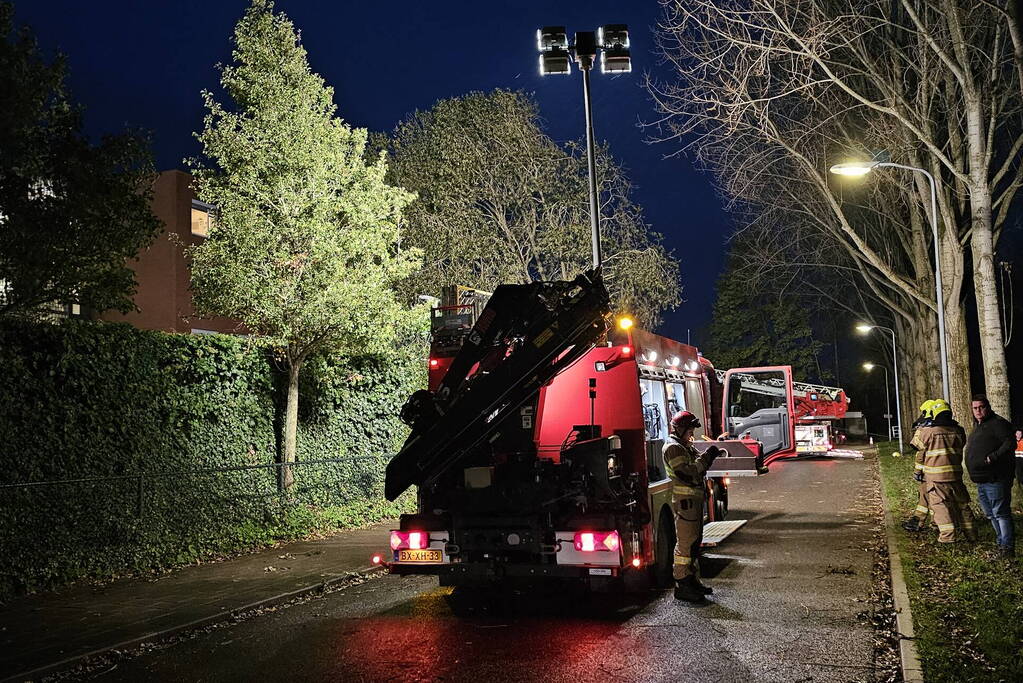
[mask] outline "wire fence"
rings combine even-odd
[[[293,463],[244,463],[226,466],[186,467],[120,473],[100,474],[0,483],[0,595],[64,583],[82,576],[110,576],[124,571],[171,566],[238,549],[256,547],[283,538],[298,538],[312,531],[362,523],[367,512],[383,507],[382,486],[386,455],[355,455],[348,457],[298,461]],[[287,488],[281,484],[287,467],[294,481]]]
[[[338,484],[351,478],[352,472],[346,467],[356,463],[380,463],[378,456],[353,456],[344,458],[322,459],[215,467],[175,468],[117,475],[99,475],[0,484],[0,495],[17,491],[33,491],[63,487],[70,487],[80,492],[97,485],[121,485],[135,493],[135,514],[141,516],[145,513],[147,493],[158,487],[182,488],[188,486],[187,480],[194,477],[258,473],[273,470],[275,476],[263,480],[235,481],[219,487],[223,493],[215,498],[221,501],[249,498],[255,495],[259,497],[281,496],[297,502],[317,490],[328,497],[332,483],[341,492],[345,487]],[[292,487],[285,487],[283,483],[285,470],[306,471],[313,466],[321,468],[309,481],[297,476]],[[337,465],[337,468],[323,468],[324,465]],[[317,497],[317,502],[325,502],[322,495]],[[70,498],[82,497],[71,494]]]

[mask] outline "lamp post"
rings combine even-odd
[[[892,440],[891,411],[889,389],[889,376],[887,367],[883,365],[879,366],[871,362],[865,362],[862,367],[869,372],[873,370],[876,367],[881,367],[885,373],[886,410],[886,417],[888,425],[888,439]],[[901,428],[900,430],[900,453],[901,451]]]
[[[590,73],[599,51],[601,73],[631,73],[631,56],[628,30],[626,24],[608,24],[595,31],[576,32],[573,44],[568,43],[566,27],[560,26],[548,26],[537,30],[537,46],[540,53],[540,71],[542,75],[571,74],[571,54],[582,72],[585,120],[593,268],[599,267],[603,263],[600,239],[598,197],[595,170],[595,149],[590,88]]]
[[[835,164],[830,169],[830,173],[847,176],[862,176],[877,168],[890,167],[922,173],[926,176],[930,184],[931,198],[931,224],[934,247],[934,259],[940,359],[943,397],[946,401],[950,400],[948,373],[948,364],[944,318],[944,298],[943,293],[937,218],[936,185],[934,177],[926,169],[884,161],[872,161]],[[896,382],[898,376],[896,370]]]
[[[878,329],[886,331],[891,335],[892,353],[894,368],[896,403],[896,412],[897,424],[899,431],[899,452],[903,452],[903,441],[904,437],[901,420],[901,401],[899,385],[898,356],[895,334],[893,329],[883,326],[860,323],[855,328],[862,334],[867,334],[874,329]],[[886,395],[887,393],[887,373],[886,375]]]

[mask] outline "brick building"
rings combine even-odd
[[[160,173],[154,185],[152,212],[164,223],[164,229],[149,247],[138,254],[138,260],[130,264],[135,272],[138,285],[134,300],[137,310],[126,314],[110,311],[103,313],[99,318],[110,321],[127,322],[139,328],[171,332],[204,334],[217,332],[234,334],[243,333],[243,329],[237,321],[225,318],[197,318],[194,313],[190,288],[190,271],[183,252],[183,245],[194,245],[202,241],[208,233],[210,221],[211,207],[197,200],[191,187],[191,176],[183,171],[171,170]]]

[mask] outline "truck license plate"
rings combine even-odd
[[[442,551],[438,549],[427,549],[423,550],[398,550],[397,562],[421,563],[441,563],[443,560],[442,555]]]

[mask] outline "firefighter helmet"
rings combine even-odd
[[[670,423],[672,432],[682,433],[691,428],[696,428],[702,426],[696,415],[688,411],[683,410],[676,413],[672,416]]]
[[[931,411],[931,417],[933,418],[937,417],[941,413],[947,411],[951,412],[951,408],[948,402],[943,399],[937,399],[932,402]]]
[[[920,410],[923,415],[928,418],[932,417],[932,411],[935,401],[929,399],[920,405]]]

